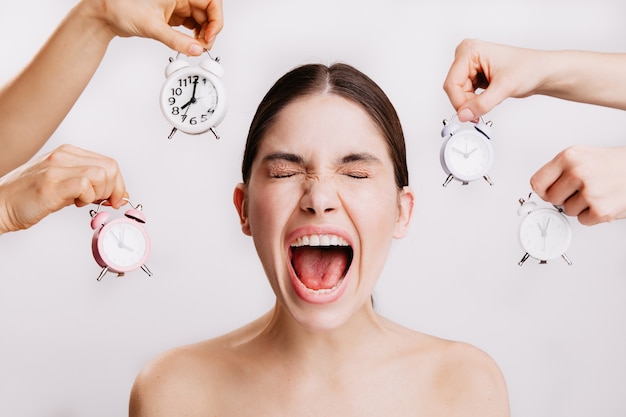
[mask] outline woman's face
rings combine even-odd
[[[384,265],[393,238],[403,237],[407,230],[413,206],[413,193],[407,186],[399,192],[395,183],[393,166],[384,137],[367,113],[358,105],[337,95],[320,93],[299,98],[283,109],[263,139],[253,164],[248,187],[240,184],[235,191],[234,200],[240,215],[243,230],[252,237],[270,283],[279,301],[297,321],[307,327],[325,329],[338,327],[357,311],[370,303],[370,296]]]

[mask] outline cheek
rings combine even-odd
[[[393,230],[399,212],[398,205],[398,196],[395,188],[385,187],[344,187],[342,191],[342,200],[354,219],[369,229],[373,229],[378,230],[382,233]]]
[[[250,227],[252,235],[262,236],[271,234],[272,230],[280,232],[279,226],[285,224],[291,207],[293,204],[289,198],[293,193],[284,192],[284,190],[275,190],[270,187],[257,187],[254,192],[251,192],[248,197],[248,215]]]

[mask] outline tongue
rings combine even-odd
[[[311,247],[292,248],[292,263],[298,277],[307,288],[315,290],[328,289],[335,287],[344,274],[348,261],[348,255],[346,250],[339,247],[325,247],[321,248]]]

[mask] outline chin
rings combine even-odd
[[[289,309],[292,317],[301,327],[311,332],[324,332],[333,331],[341,328],[346,325],[354,314],[352,306],[336,304],[332,305],[300,305],[293,309]]]
[[[297,288],[303,284],[298,281],[289,292],[288,301],[284,304],[291,316],[299,325],[309,331],[331,331],[339,329],[348,324],[358,311],[362,309],[364,303],[370,303],[371,295],[363,296],[356,293],[358,285],[358,279],[347,274],[338,287],[329,292],[313,292],[308,289]],[[363,303],[360,302],[363,297]]]

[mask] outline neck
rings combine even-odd
[[[292,316],[278,301],[274,308],[264,318],[265,325],[258,336],[268,344],[276,352],[279,357],[317,370],[326,369],[332,370],[347,366],[351,363],[358,362],[371,355],[373,346],[380,346],[382,339],[389,330],[387,321],[376,313],[369,302],[353,313],[348,320],[336,327],[330,328],[315,328],[307,327],[295,320]]]

